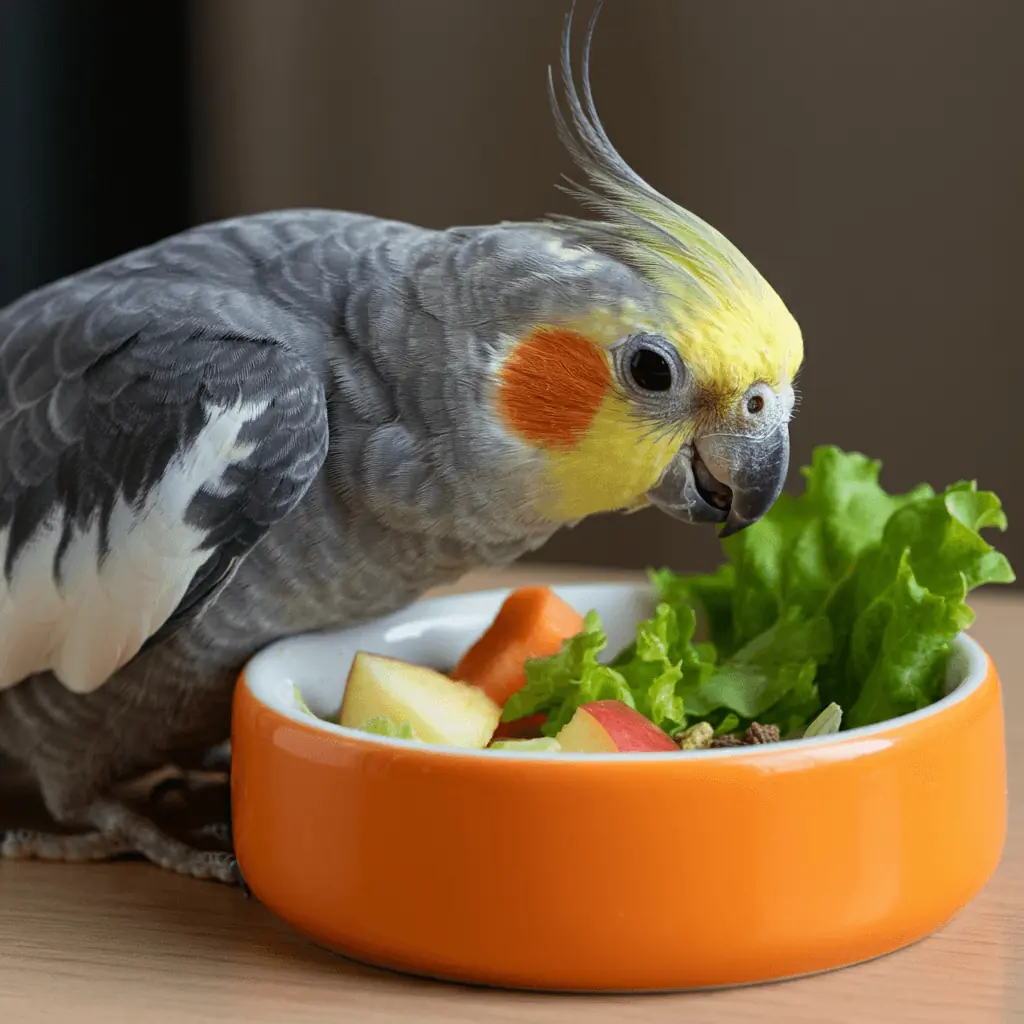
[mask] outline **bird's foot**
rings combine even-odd
[[[97,862],[134,854],[142,856],[160,867],[194,878],[215,880],[231,885],[245,885],[232,852],[221,850],[208,850],[194,847],[163,832],[145,817],[120,804],[104,802],[90,809],[90,819],[97,826],[94,831],[77,834],[63,834],[21,829],[0,833],[0,860],[34,859],[70,863]],[[209,835],[209,827],[204,827],[203,835]]]
[[[241,881],[234,855],[229,849],[210,850],[198,848],[163,831],[149,818],[117,800],[99,800],[90,807],[86,816],[90,824],[103,834],[119,836],[127,842],[132,850],[161,867],[192,878],[214,880],[233,885]],[[216,832],[221,842],[230,845],[230,830],[226,823],[209,823],[195,830],[193,837],[198,838]]]
[[[187,776],[166,779],[151,789],[140,810],[135,808],[126,800],[111,798],[96,801],[83,814],[75,816],[77,824],[86,826],[90,831],[76,834],[19,829],[0,834],[0,859],[34,859],[69,862],[103,861],[129,855],[141,856],[158,865],[186,876],[240,885],[248,893],[234,857],[225,785]]]
[[[125,838],[115,834],[106,834],[98,831],[80,834],[53,834],[27,829],[16,829],[0,834],[0,859],[18,860],[31,859],[66,862],[70,863],[107,860],[134,852]]]

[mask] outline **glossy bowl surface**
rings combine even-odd
[[[968,636],[957,639],[946,698],[923,711],[872,727],[818,739],[689,754],[555,755],[454,750],[379,738],[309,719],[293,703],[296,683],[316,713],[337,711],[352,656],[361,649],[445,668],[488,626],[507,590],[432,599],[361,629],[285,640],[253,658],[239,682],[234,703],[232,797],[236,851],[246,883],[272,911],[317,942],[360,961],[444,979],[543,990],[633,991],[721,986],[786,978],[866,960],[916,941],[943,925],[983,887],[1000,860],[1006,829],[1005,745],[1000,682],[987,654]],[[554,588],[581,612],[596,607],[609,628],[611,653],[632,639],[634,624],[653,607],[647,586],[615,583]]]

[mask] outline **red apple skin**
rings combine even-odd
[[[604,700],[587,703],[578,708],[574,720],[565,727],[566,741],[563,745],[564,751],[634,753],[671,751],[678,752],[678,747],[664,732],[638,712],[617,700]],[[584,724],[576,716],[589,718],[601,731],[600,742],[587,743],[580,747],[572,740],[592,730],[579,728]]]
[[[666,733],[637,711],[620,701],[614,700],[602,700],[583,705],[582,709],[595,718],[608,734],[618,750],[622,752],[657,751],[678,751],[678,747]]]

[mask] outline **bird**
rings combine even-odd
[[[131,853],[188,877],[238,882],[231,848],[211,850],[173,834],[123,795],[126,783],[158,768],[195,766],[229,739],[233,686],[250,656],[282,637],[352,625],[395,611],[475,568],[505,566],[590,515],[654,507],[680,521],[735,533],[762,519],[784,488],[803,339],[798,322],[760,272],[722,233],[648,184],[615,149],[597,114],[588,71],[599,2],[586,29],[579,76],[572,65],[573,4],[565,19],[558,65],[547,77],[555,126],[578,171],[565,187],[582,206],[581,213],[440,230],[333,209],[282,209],[203,224],[35,289],[0,311],[0,754],[30,774],[60,831],[10,831],[0,837],[2,859],[101,860]]]

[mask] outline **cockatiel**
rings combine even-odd
[[[589,87],[590,20],[578,90],[570,64],[571,12],[562,46],[563,103],[550,80],[557,127],[587,182],[576,190],[596,216],[434,231],[377,218],[323,210],[273,212],[202,226],[34,291],[0,311],[0,554],[0,753],[27,765],[55,819],[81,831],[72,837],[16,832],[2,838],[3,855],[95,860],[130,850],[187,875],[233,880],[231,853],[195,850],[113,795],[118,783],[160,766],[187,764],[228,737],[232,687],[245,660],[272,640],[386,614],[475,567],[504,565],[590,514],[655,506],[688,523],[722,523],[732,533],[762,517],[779,495],[787,471],[794,379],[804,355],[800,329],[778,296],[740,252],[716,230],[661,195],[626,165],[601,127]]]

